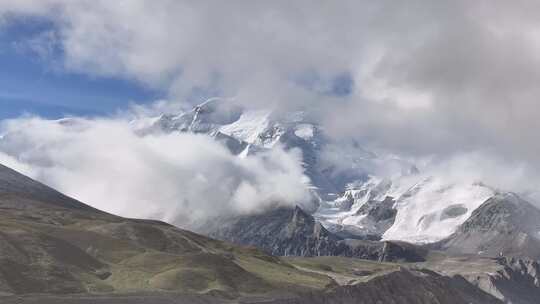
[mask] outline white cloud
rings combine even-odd
[[[540,60],[538,38],[539,19],[536,13],[538,4],[533,1],[462,1],[444,2],[422,1],[343,1],[339,3],[236,1],[104,1],[23,0],[19,1],[0,1],[0,16],[37,16],[50,19],[55,24],[56,38],[64,53],[64,67],[68,70],[88,74],[130,78],[167,91],[171,100],[184,100],[195,89],[207,89],[229,96],[252,106],[298,107],[318,110],[329,130],[339,135],[360,137],[385,147],[419,154],[444,153],[489,147],[518,159],[536,160],[540,150],[535,131],[540,127],[537,102]],[[355,88],[352,95],[337,100],[316,90],[310,90],[294,81],[307,73],[317,75],[326,82],[344,73],[352,75]]]
[[[135,135],[128,122],[121,119],[101,119],[97,120],[77,119],[65,120],[61,122],[45,120],[38,118],[23,118],[4,122],[2,130],[6,135],[0,143],[0,161],[48,184],[63,192],[100,209],[125,216],[158,218],[184,226],[192,226],[208,218],[261,211],[276,204],[290,205],[311,203],[298,153],[294,151],[288,152],[278,149],[256,156],[241,159],[230,154],[227,149],[206,136],[186,134],[155,135],[142,137]]]
[[[130,1],[0,0],[0,16],[12,18],[31,15],[52,20],[55,25],[55,38],[64,51],[64,68],[71,72],[129,78],[166,91],[170,100],[185,100],[194,89],[211,89],[251,106],[281,109],[300,108],[310,110],[332,136],[356,138],[359,142],[408,156],[421,157],[435,155],[435,159],[452,159],[478,150],[505,164],[521,164],[533,172],[539,168],[540,143],[537,134],[540,127],[538,99],[540,95],[540,46],[538,37],[540,4],[536,1],[348,1],[316,3],[312,1],[176,1],[172,0]],[[329,96],[318,89],[310,90],[297,78],[314,75],[326,82],[344,73],[352,76],[354,87],[350,95],[342,97]],[[525,184],[537,180],[526,173],[518,174]],[[248,197],[254,192],[246,184],[237,188]],[[494,163],[485,161],[482,171],[489,172]],[[167,102],[151,111],[168,108]]]

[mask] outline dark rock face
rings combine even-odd
[[[379,261],[383,261],[396,262],[400,261],[415,262],[420,262],[424,260],[424,257],[427,251],[415,245],[404,242],[392,241],[385,241],[381,252],[381,256],[379,257]]]
[[[496,273],[496,275],[491,277],[491,285],[496,293],[501,295],[500,298],[511,303],[538,303],[538,299],[540,299],[540,266],[538,262],[533,260],[512,258],[501,258],[497,260],[504,268]]]
[[[329,253],[344,250],[344,246],[338,243],[339,239],[328,231],[312,217],[297,207],[295,209],[281,208],[265,213],[251,216],[241,217],[213,231],[209,236],[239,244],[255,246],[272,254],[284,256],[294,255],[301,256],[309,256],[330,255]]]
[[[458,217],[466,213],[468,210],[466,207],[461,204],[454,204],[445,208],[442,212],[440,219],[443,220]]]
[[[353,257],[383,261],[406,261],[415,262],[422,261],[426,251],[420,247],[403,242],[385,241],[385,242],[351,239],[345,239],[328,231],[310,215],[298,207],[294,209],[281,208],[257,215],[240,217],[224,224],[220,223],[219,228],[215,229],[208,233],[212,237],[243,245],[254,246],[270,254],[282,256],[340,256]]]
[[[360,193],[360,196],[368,195],[368,200],[356,211],[356,215],[363,216],[362,223],[364,224],[360,227],[353,225],[337,225],[338,228],[334,228],[333,232],[346,238],[364,239],[375,240],[380,240],[385,231],[386,231],[394,224],[397,213],[397,211],[394,207],[396,201],[390,196],[386,196],[383,200],[375,199],[381,189],[386,189],[392,184],[381,182],[374,190],[367,194]],[[346,210],[350,210],[350,206],[347,206]],[[347,199],[346,195],[343,199]]]
[[[377,201],[371,200],[362,205],[357,212],[357,215],[367,215],[372,218],[376,222],[378,222],[390,220],[393,224],[393,222],[397,213],[397,210],[393,208],[395,201],[392,197],[388,196],[382,201]]]
[[[451,253],[463,253],[496,256],[500,255],[522,257],[536,259],[540,259],[540,210],[520,198],[516,195],[511,193],[497,195],[489,199],[473,212],[470,218],[460,226],[458,230],[447,239],[435,244],[435,248],[446,250]]]
[[[336,205],[340,210],[345,211],[350,211],[352,206],[354,203],[354,198],[353,196],[349,191],[340,201],[336,203]]]

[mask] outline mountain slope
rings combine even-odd
[[[451,235],[485,200],[494,195],[495,191],[482,183],[471,183],[464,181],[449,183],[442,177],[424,177],[420,175],[412,175],[391,180],[372,177],[367,181],[356,187],[345,191],[342,196],[332,202],[323,202],[314,216],[333,232],[351,235],[361,235],[388,240],[400,240],[415,243],[429,243],[441,240]]]
[[[36,202],[45,203],[53,206],[102,213],[96,209],[84,204],[42,184],[15,171],[1,164],[0,165],[0,196],[14,196],[32,200]],[[12,206],[19,208],[23,204],[22,202]],[[10,202],[7,200],[3,200],[1,204],[5,205]]]
[[[458,275],[464,278],[475,286],[492,295],[505,303],[518,304],[536,304],[540,295],[540,266],[538,261],[527,259],[521,259],[504,257],[494,258],[483,257],[471,255],[449,256],[435,253],[430,256],[426,262],[419,263],[417,267],[430,269],[446,276],[452,277]]]
[[[6,182],[1,186],[0,207],[0,302],[5,303],[225,303],[241,301],[247,303],[265,302],[270,303],[337,303],[391,301],[406,303],[433,301],[440,303],[496,303],[496,299],[470,284],[465,286],[459,281],[432,273],[407,270],[396,264],[376,263],[353,259],[345,260],[334,258],[325,262],[327,266],[305,260],[286,260],[267,255],[253,248],[240,247],[198,235],[158,221],[126,219],[98,211],[66,197],[47,187],[4,167],[0,167],[0,174]],[[343,264],[351,265],[356,271],[352,273]],[[416,288],[403,288],[405,283]]]
[[[240,266],[255,267],[259,264],[272,264],[283,271],[295,272],[300,288],[305,280],[305,288],[323,287],[332,281],[326,277],[310,278],[287,265],[255,250],[232,246],[156,221],[126,219],[101,212],[66,197],[5,167],[0,167],[1,182],[9,181],[1,185],[0,206],[0,292],[10,294],[45,293],[119,292],[165,290],[184,292],[204,293],[214,290],[233,294],[257,292],[264,292],[277,288],[271,280],[267,281]]]
[[[525,257],[535,259],[540,259],[540,210],[513,193],[504,193],[496,195],[485,201],[453,235],[439,244],[439,248],[451,252],[468,253],[495,256],[501,254],[505,256]]]
[[[404,261],[413,262],[422,261],[426,251],[419,247],[402,242],[394,241],[383,242],[352,239],[345,239],[328,231],[310,215],[298,207],[293,209],[287,208],[277,209],[262,213],[249,216],[242,216],[236,219],[220,222],[214,227],[210,227],[207,233],[212,237],[239,244],[254,246],[274,255],[285,256],[342,256],[384,261]]]

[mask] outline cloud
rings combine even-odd
[[[420,1],[348,1],[317,3],[310,1],[177,1],[167,0],[145,1],[72,1],[52,0],[0,1],[0,15],[8,20],[30,16],[49,19],[54,23],[53,34],[46,35],[62,50],[63,67],[66,71],[101,76],[135,79],[142,84],[166,91],[170,102],[185,101],[204,92],[235,98],[250,107],[270,107],[281,110],[298,109],[308,110],[332,137],[353,138],[363,145],[419,159],[430,157],[440,161],[481,154],[487,159],[495,159],[511,167],[517,163],[533,172],[539,168],[540,142],[536,138],[540,127],[538,99],[540,95],[540,27],[539,4],[535,1]],[[342,94],[331,94],[336,82],[348,82]],[[480,162],[488,172],[494,162]],[[525,184],[534,179],[527,173],[522,176]],[[168,108],[167,101],[153,110]]]
[[[29,117],[5,121],[2,126],[4,137],[0,144],[0,161],[52,186],[63,192],[102,210],[131,217],[149,217],[168,221],[179,225],[192,227],[216,216],[228,216],[262,211],[271,206],[280,205],[309,205],[311,197],[306,187],[308,181],[300,164],[301,155],[296,151],[285,152],[281,149],[275,149],[266,153],[241,159],[229,153],[227,149],[207,136],[188,134],[150,135],[142,137],[135,134],[129,122],[122,119],[70,119],[55,121]]]
[[[62,48],[65,69],[80,73],[128,78],[168,91],[171,100],[186,100],[196,92],[207,91],[233,97],[251,106],[298,107],[318,112],[330,132],[342,136],[354,136],[372,144],[415,154],[444,153],[481,149],[493,149],[517,159],[537,160],[540,145],[535,138],[539,126],[537,100],[540,62],[537,5],[534,1],[458,1],[448,2],[418,1],[345,1],[338,3],[315,4],[310,1],[281,2],[152,1],[69,1],[55,0],[0,1],[0,16],[37,16],[54,21],[56,34],[49,33]],[[351,75],[352,90],[339,98],[322,93],[343,75]],[[300,80],[306,76],[320,80],[316,88]]]
[[[540,205],[540,193],[537,186],[540,185],[540,177],[537,173],[536,168],[530,166],[524,161],[514,161],[502,158],[496,154],[491,154],[484,151],[474,151],[472,152],[456,154],[445,158],[438,158],[426,159],[421,166],[423,176],[432,176],[441,177],[446,180],[448,184],[453,184],[465,182],[479,182],[493,188],[498,191],[508,191],[518,193],[531,202]]]

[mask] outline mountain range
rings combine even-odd
[[[516,194],[501,191],[480,181],[453,179],[443,175],[432,175],[421,172],[414,163],[382,152],[372,152],[360,146],[357,142],[335,139],[325,134],[324,129],[309,118],[309,114],[304,112],[282,113],[263,110],[246,110],[232,100],[213,98],[185,112],[154,117],[137,132],[145,134],[156,132],[188,132],[207,135],[222,143],[234,154],[241,158],[275,148],[296,149],[301,151],[304,170],[309,180],[306,185],[315,198],[309,202],[298,203],[299,207],[311,215],[328,231],[342,238],[371,240],[402,241],[420,245],[440,242],[457,233],[463,233],[462,224],[469,223],[485,209],[487,201],[512,201],[512,204],[536,211],[536,207],[532,206]],[[540,230],[530,225],[525,230],[527,235],[534,240],[538,239]],[[203,232],[210,233],[205,225],[199,229]]]
[[[435,300],[439,303],[498,303],[498,299],[470,283],[460,276],[450,277],[412,266],[403,266],[399,264],[333,257],[306,258],[300,257],[282,258],[269,255],[253,247],[244,247],[212,239],[157,221],[122,218],[97,210],[47,187],[4,166],[0,166],[0,301],[4,303],[263,303],[374,303],[381,302],[416,303]],[[295,216],[311,219],[297,210]]]
[[[209,238],[159,221],[123,218],[103,212],[64,195],[11,169],[0,166],[0,302],[5,303],[290,303],[535,303],[540,293],[540,265],[535,260],[524,257],[485,257],[452,253],[449,248],[468,248],[480,234],[503,228],[519,235],[527,232],[532,226],[515,220],[532,207],[514,195],[501,195],[487,201],[479,211],[450,238],[433,248],[392,241],[347,240],[328,231],[313,216],[299,209],[276,209],[265,215],[237,218],[240,230],[223,230],[238,243],[258,241],[247,247]],[[519,252],[527,253],[532,247],[512,247]],[[475,246],[482,246],[491,240],[483,240]],[[259,227],[253,225],[262,221],[267,223]]]
[[[306,180],[302,182],[311,195],[310,200],[291,205],[276,204],[247,213],[211,218],[193,227],[193,232],[159,221],[125,218],[103,212],[71,198],[4,166],[0,166],[0,226],[0,300],[6,303],[117,303],[474,303],[536,303],[540,295],[540,210],[517,193],[502,191],[480,181],[452,179],[447,176],[429,174],[410,161],[378,151],[370,151],[356,142],[333,138],[305,112],[283,113],[274,111],[246,109],[232,100],[213,98],[185,112],[138,118],[131,125],[138,136],[179,132],[211,137],[241,160],[274,149],[300,150]]]

